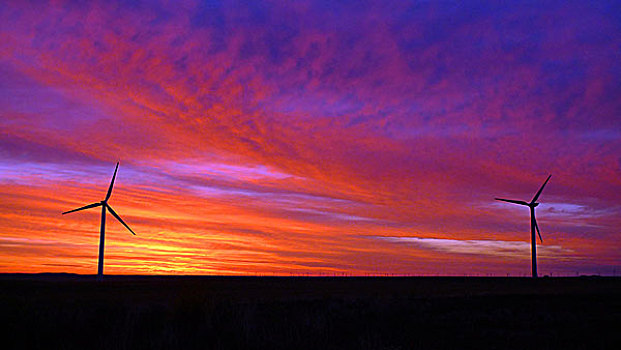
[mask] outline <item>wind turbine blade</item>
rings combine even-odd
[[[535,226],[536,229],[540,239],[540,242],[543,243],[539,228],[535,217],[533,217],[534,222]]]
[[[536,201],[539,197],[543,189],[551,177],[551,175],[550,174],[544,183],[534,197],[531,202],[531,203],[535,203]]]
[[[61,214],[64,215],[70,213],[87,209],[97,207],[101,205],[101,202],[97,202],[97,203],[90,204],[76,209],[64,212]]]
[[[124,222],[118,214],[114,211],[110,205],[106,204],[107,209],[108,209],[113,216],[120,222],[134,235],[136,235],[134,231]]]
[[[111,181],[107,194],[105,198],[106,201],[110,198],[112,191],[114,183],[118,168],[119,164],[119,162],[117,162],[117,163],[112,180]]]
[[[494,199],[497,200],[512,203],[522,205],[528,206],[528,203],[524,201],[512,200],[508,199],[496,198]]]

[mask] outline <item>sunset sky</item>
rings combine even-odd
[[[61,212],[104,199],[117,160],[120,165],[110,204],[138,235],[133,236],[109,214],[107,224],[105,274],[267,274],[358,275],[377,274],[518,276],[530,274],[530,225],[528,208],[495,201],[494,196],[530,201],[548,175],[553,174],[540,199],[537,216],[544,243],[538,245],[540,275],[621,274],[621,1],[486,1],[223,1],[6,1],[0,3],[0,272],[45,272],[96,273],[100,208],[61,216]]]

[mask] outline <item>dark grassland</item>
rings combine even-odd
[[[0,275],[0,317],[3,349],[48,348],[80,349],[377,349],[621,349],[621,277],[542,278],[535,280],[523,278],[414,278],[382,277],[378,278],[246,277],[146,277],[110,276],[101,284],[91,276],[53,275]]]

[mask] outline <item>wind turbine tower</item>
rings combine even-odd
[[[542,244],[542,240],[540,232],[535,216],[535,208],[540,204],[536,202],[540,195],[543,189],[551,177],[550,174],[543,184],[530,203],[523,201],[507,199],[495,198],[497,200],[511,203],[521,205],[528,206],[530,209],[531,235],[531,247],[532,269],[532,277],[535,278],[537,277],[537,271],[536,248],[536,243],[535,230],[536,230]]]
[[[113,187],[119,164],[118,161],[108,190],[108,191],[104,200],[72,210],[61,213],[64,215],[70,213],[101,206],[102,207],[101,218],[99,248],[98,265],[98,273],[97,278],[100,282],[103,278],[104,248],[105,238],[105,231],[106,209],[135,236],[135,233],[121,218],[108,203],[112,193]]]

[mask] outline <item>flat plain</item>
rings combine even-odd
[[[2,349],[40,348],[85,349],[410,349],[616,349],[621,342],[621,277],[516,278],[474,277],[237,277],[107,276],[104,282],[97,282],[94,277],[62,274],[18,275],[0,275],[0,320],[2,324]]]

